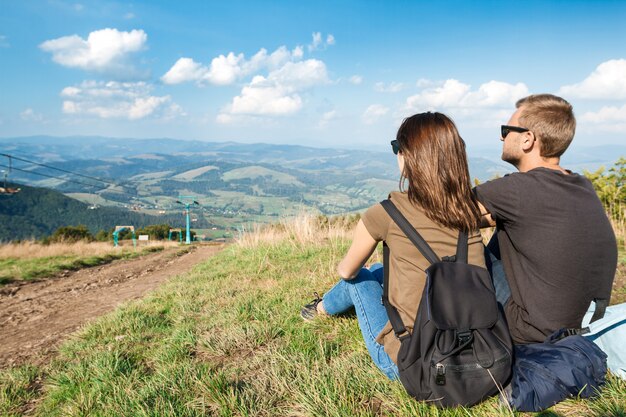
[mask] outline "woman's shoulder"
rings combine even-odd
[[[417,220],[417,223],[421,223],[421,221],[429,221],[423,209],[418,205],[409,200],[407,192],[394,191],[389,194],[389,198],[394,204],[409,221],[414,224]]]

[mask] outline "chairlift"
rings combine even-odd
[[[8,187],[7,180],[8,174],[11,172],[12,162],[11,156],[7,155],[9,162],[8,170],[4,170],[0,171],[4,174],[4,184],[0,189],[0,195],[8,195],[15,194],[21,191],[21,188]]]

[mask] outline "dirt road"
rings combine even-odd
[[[193,246],[189,252],[181,254],[180,249],[174,248],[151,254],[136,259],[116,261],[110,264],[68,273],[64,276],[34,282],[8,285],[0,288],[0,369],[25,363],[38,364],[46,362],[55,353],[58,346],[67,336],[91,320],[113,310],[119,305],[129,300],[141,298],[148,292],[154,289],[171,277],[184,273],[220,250],[223,246]]]

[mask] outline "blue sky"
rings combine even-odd
[[[561,95],[573,103],[578,120],[576,145],[626,144],[626,1],[327,1],[164,2],[160,1],[0,1],[0,137],[32,135],[93,135],[140,138],[159,137],[221,141],[285,143],[317,146],[386,148],[403,118],[417,112],[436,109],[452,116],[470,147],[498,146],[498,127],[509,119],[517,99],[529,94],[547,92]]]

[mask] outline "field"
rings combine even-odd
[[[335,282],[335,267],[349,245],[350,237],[347,231],[351,222],[318,224],[317,220],[301,218],[297,221],[265,229],[256,228],[241,237],[240,241],[191,271],[172,280],[147,298],[129,303],[81,330],[62,346],[56,359],[47,365],[8,369],[0,372],[0,415],[15,416],[23,414],[41,416],[355,416],[480,416],[525,415],[511,412],[495,398],[470,409],[438,410],[408,397],[400,383],[388,381],[373,364],[362,341],[356,320],[352,314],[305,323],[299,317],[300,306],[311,299],[313,291],[323,292]],[[624,416],[626,412],[626,381],[611,377],[596,400],[568,400],[541,414],[545,416]],[[620,255],[622,275],[626,261],[623,250]],[[372,261],[380,260],[376,253]]]
[[[88,243],[84,242],[70,243],[54,243],[46,245],[31,241],[0,245],[0,285],[13,281],[28,280],[44,277],[50,277],[68,271],[107,263],[117,259],[129,259],[150,252],[161,251],[165,246],[177,245],[173,242],[151,242],[147,244],[141,244],[135,249],[130,241],[118,247],[114,247],[110,242],[100,242]]]

